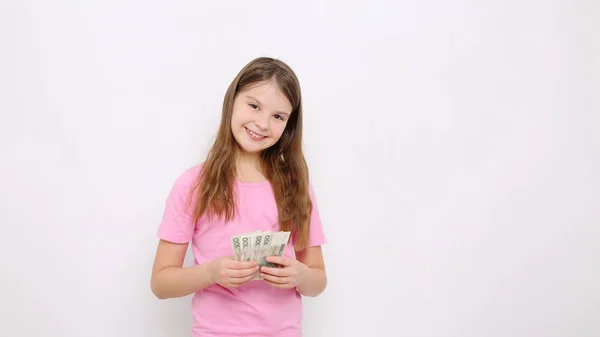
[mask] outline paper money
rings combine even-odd
[[[243,261],[250,261],[251,257],[252,252],[253,254],[252,239],[252,235],[247,235],[249,236],[242,236],[240,239],[241,243],[240,260]]]
[[[232,236],[230,239],[232,247],[234,259],[239,261],[240,259],[241,246],[240,243],[240,236]]]
[[[259,266],[266,266],[267,262],[266,261],[266,257],[272,241],[272,237],[276,234],[268,232],[269,233],[264,233],[261,237],[261,245],[255,247],[255,260]],[[258,272],[253,279],[258,280],[263,279]]]
[[[275,234],[269,232],[262,235],[262,240],[261,245],[255,248],[256,252],[255,256],[255,260],[259,264],[257,265],[262,266],[266,265],[266,260],[265,262],[266,255],[270,246],[271,246],[272,238]]]
[[[266,256],[282,256],[286,245],[288,241],[290,232],[277,232],[273,237]],[[277,267],[280,265],[270,262],[266,262],[266,267]]]
[[[260,231],[256,231],[248,233],[236,235],[230,238],[234,259],[240,261],[256,261],[259,266],[279,267],[279,265],[274,263],[270,263],[266,261],[266,256],[282,256],[289,239],[290,232],[277,232],[273,233],[269,231],[264,232]],[[260,274],[258,273],[253,279],[257,280],[261,279]]]
[[[252,249],[250,248],[251,240],[250,236],[260,233],[260,231],[256,231],[248,233],[234,236],[230,237],[234,259],[240,261],[247,261],[251,260],[246,256],[252,252]]]

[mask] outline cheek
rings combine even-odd
[[[231,126],[236,128],[240,126],[242,126],[241,125],[243,121],[242,114],[238,111],[233,111],[231,118]]]
[[[234,124],[238,126],[244,125],[253,120],[252,111],[244,108],[240,108],[240,109],[234,111],[232,115],[232,124]]]
[[[282,135],[285,129],[285,125],[278,125],[274,127],[273,132],[274,130],[274,135],[276,135],[276,138],[279,139]]]

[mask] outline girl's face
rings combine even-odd
[[[251,87],[250,89],[238,93],[234,101],[231,123],[232,132],[238,144],[243,151],[250,154],[257,154],[275,144],[280,138],[286,126],[292,110],[292,106],[274,81],[269,81]]]

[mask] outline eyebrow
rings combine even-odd
[[[246,96],[246,97],[257,102],[259,105],[263,105],[259,100],[251,96],[247,95]],[[286,115],[288,118],[290,115],[290,113],[284,112],[276,111],[277,114]]]

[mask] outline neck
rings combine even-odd
[[[253,154],[245,152],[238,150],[236,156],[236,164],[238,171],[249,168],[255,169],[259,171],[262,171],[260,163],[260,154]]]
[[[266,177],[264,176],[260,161],[260,154],[239,153],[236,157],[236,179],[245,182],[261,182],[265,181]]]

